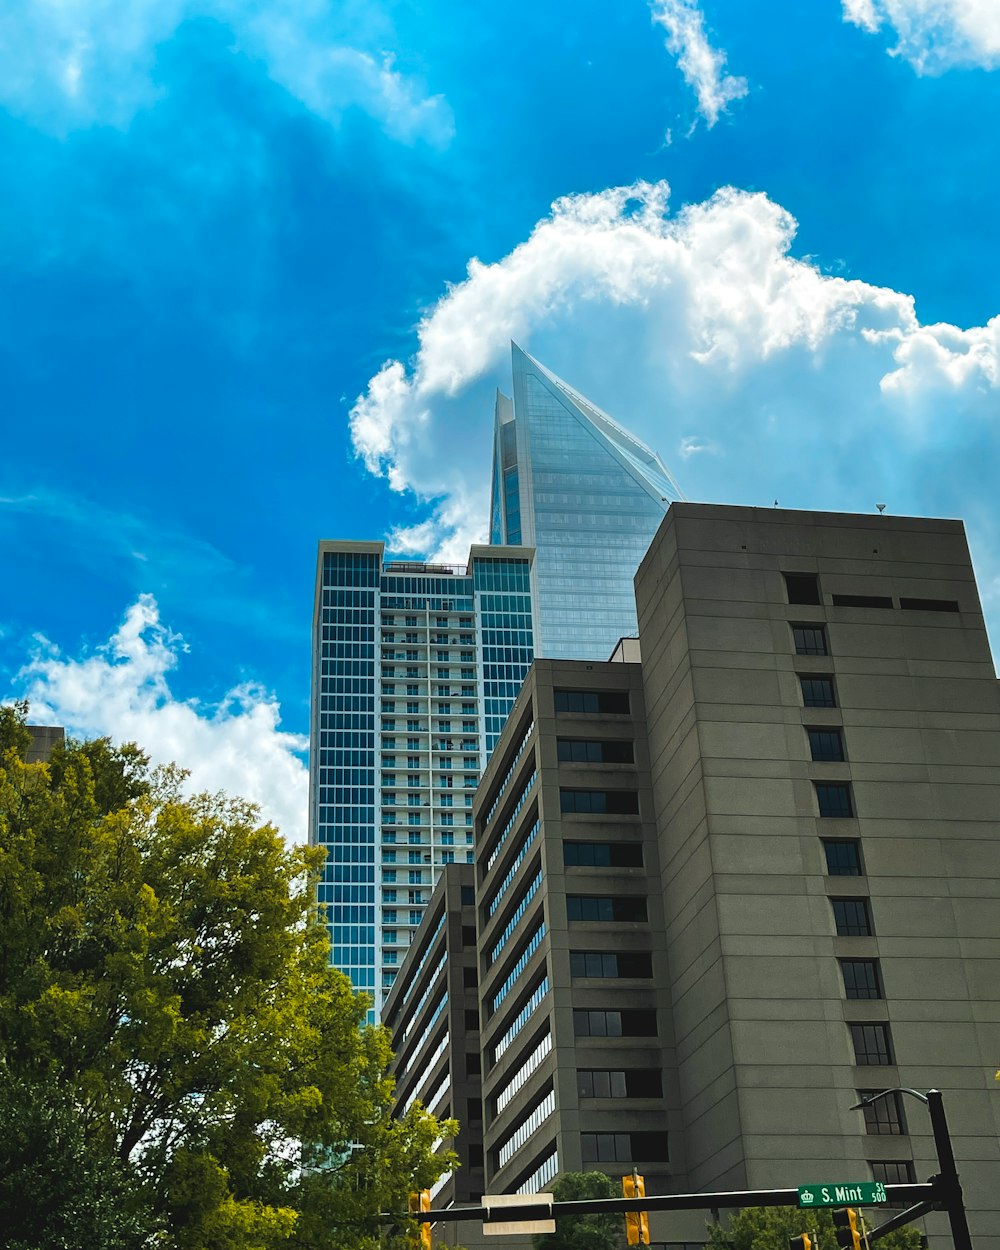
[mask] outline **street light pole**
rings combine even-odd
[[[909,1087],[895,1087],[861,1100],[851,1109],[860,1109],[873,1103],[881,1098],[897,1092],[914,1096],[928,1107],[940,1172],[931,1181],[940,1196],[940,1204],[948,1215],[955,1250],[973,1250],[963,1198],[963,1194],[945,1114],[941,1092],[934,1088],[925,1094]]]

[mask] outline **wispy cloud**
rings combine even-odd
[[[130,0],[125,6],[110,0],[61,0],[57,3],[11,0],[0,15],[0,104],[57,134],[98,124],[125,128],[139,111],[154,104],[169,89],[160,72],[159,53],[186,20],[209,19],[230,32],[230,51],[260,64],[265,74],[319,118],[336,125],[348,109],[359,108],[379,122],[390,136],[406,144],[421,140],[437,145],[448,143],[454,126],[444,97],[427,92],[418,80],[397,68],[391,51],[353,44],[338,7],[301,0]]]
[[[152,585],[165,592],[182,586],[186,593],[186,611],[191,615],[216,621],[240,620],[242,624],[258,633],[290,640],[299,636],[297,625],[251,591],[252,569],[236,561],[204,539],[170,526],[163,518],[147,518],[122,510],[109,508],[85,496],[40,489],[31,491],[0,493],[0,532],[6,524],[18,525],[22,537],[30,523],[35,551],[42,550],[43,533],[50,528],[55,545],[81,567],[119,584],[127,594]]]
[[[59,724],[79,736],[109,736],[116,741],[136,740],[156,763],[176,762],[190,771],[190,790],[222,790],[257,802],[265,818],[273,821],[290,841],[305,840],[307,810],[307,771],[301,755],[308,745],[306,738],[279,730],[280,710],[275,697],[259,685],[248,683],[232,688],[219,703],[210,705],[174,697],[167,675],[178,666],[186,649],[185,641],[162,622],[154,596],[142,595],[128,609],[120,626],[103,645],[75,657],[65,655],[43,637],[37,639],[33,655],[17,676],[13,693],[30,701],[33,722]]]
[[[652,19],[667,31],[667,50],[675,56],[684,79],[695,90],[699,111],[710,127],[714,126],[719,116],[732,101],[745,97],[749,93],[746,78],[725,74],[726,53],[710,44],[705,28],[705,19],[695,0],[651,0]]]
[[[978,67],[990,69],[1000,66],[1000,7],[995,0],[842,0],[844,19],[873,34],[886,25],[894,31],[897,41],[889,53],[905,58],[919,73],[936,74],[954,67]]]

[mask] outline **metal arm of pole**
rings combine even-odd
[[[641,1205],[642,1209],[652,1211],[727,1209],[770,1206],[798,1206],[799,1193],[797,1189],[734,1191],[708,1193],[647,1195],[640,1200],[634,1198],[584,1199],[552,1202],[553,1214],[557,1216],[580,1214],[623,1214]],[[382,1222],[404,1222],[408,1219],[419,1222],[443,1223],[487,1219],[489,1212],[484,1204],[462,1207],[441,1208],[425,1212],[403,1213],[381,1213]],[[932,1207],[938,1200],[938,1191],[933,1183],[902,1183],[886,1185],[889,1200],[925,1203]],[[539,1206],[517,1207],[512,1205],[504,1208],[504,1218],[510,1220],[538,1218]]]
[[[934,1209],[934,1204],[930,1202],[919,1202],[885,1221],[866,1235],[870,1242],[876,1241],[894,1231],[909,1224]]]

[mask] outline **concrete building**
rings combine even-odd
[[[435,1206],[461,1205],[477,1200],[484,1191],[478,997],[473,866],[453,864],[444,868],[427,908],[425,920],[383,1008],[383,1022],[392,1037],[397,1106],[404,1113],[418,1100],[439,1118],[459,1118],[463,1130],[453,1144],[459,1159],[459,1168],[440,1177],[431,1193]]]
[[[633,576],[670,502],[683,496],[660,456],[512,342],[512,399],[498,392],[496,401],[490,530],[492,543],[522,543],[534,549],[533,586],[535,654],[544,657],[606,659],[618,638],[636,633]],[[581,613],[581,595],[586,593],[586,611]]]
[[[48,762],[56,745],[61,744],[65,741],[65,731],[63,727],[53,726],[28,725],[26,727],[31,736],[31,742],[26,757],[26,763],[33,763]]]
[[[851,1109],[862,1093],[899,1086],[943,1090],[977,1250],[1000,1250],[1000,1091],[993,1079],[1000,1051],[1000,695],[962,526],[954,521],[764,510],[674,503],[636,575],[639,641],[620,648],[613,663],[536,660],[480,785],[474,808],[486,1188],[492,1192],[542,1190],[559,1171],[598,1168],[618,1176],[637,1165],[653,1191],[770,1188],[832,1180],[926,1180],[937,1169],[930,1129],[921,1104],[899,1095],[866,1112]],[[653,1241],[672,1248],[704,1242],[702,1215],[653,1221]],[[951,1250],[943,1215],[925,1221],[932,1250]]]

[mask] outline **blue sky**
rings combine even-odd
[[[724,502],[936,514],[966,518],[989,619],[1000,621],[1000,249],[997,244],[1000,17],[989,0],[706,0],[489,6],[310,0],[72,0],[45,6],[13,0],[0,16],[0,539],[7,569],[0,604],[0,697],[30,694],[39,718],[129,739],[191,768],[196,784],[248,793],[295,838],[304,831],[310,616],[317,539],[388,536],[397,552],[459,558],[485,530],[493,388],[508,385],[510,337],[659,450],[689,498]]]

